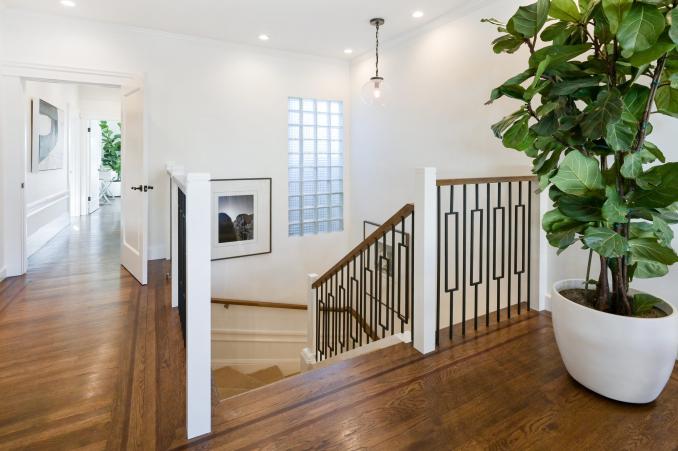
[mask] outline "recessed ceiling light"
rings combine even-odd
[[[346,48],[344,51],[345,54],[349,55],[353,53],[353,50],[350,48]]]
[[[61,0],[60,2],[62,6],[69,7],[75,7],[76,5],[76,3],[74,1],[70,0]]]
[[[261,34],[258,36],[259,40],[263,41],[267,41],[271,38],[267,35],[265,34]]]
[[[412,15],[413,18],[420,18],[424,16],[424,14],[423,12],[418,10],[413,12]]]

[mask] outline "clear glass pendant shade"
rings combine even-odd
[[[372,77],[363,87],[361,93],[362,100],[367,104],[370,105],[384,106],[388,98],[388,86],[382,77]]]

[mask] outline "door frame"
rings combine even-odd
[[[4,227],[5,233],[4,239],[7,244],[14,242],[16,245],[5,247],[6,267],[6,276],[18,276],[26,273],[28,264],[26,250],[27,232],[25,219],[26,209],[24,194],[27,147],[30,143],[25,137],[22,155],[16,159],[16,150],[6,148],[4,141],[0,141],[0,151],[8,158],[4,158],[1,179],[5,179],[9,182],[5,185],[5,211],[1,212],[0,219],[5,221]],[[139,74],[84,68],[28,63],[1,61],[0,66],[0,90],[14,81],[23,88],[24,81],[57,82],[79,84],[86,84],[121,88],[132,83],[144,86],[146,78],[145,74]],[[148,155],[149,148],[148,141],[147,98],[144,99],[143,142],[144,152]],[[20,132],[25,136],[29,111],[24,113],[24,130]],[[145,226],[148,231],[148,222]]]

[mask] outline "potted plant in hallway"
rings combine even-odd
[[[118,131],[117,134],[109,125],[107,121],[100,121],[99,124],[102,135],[102,167],[111,169],[115,174],[109,188],[111,194],[115,197],[120,197],[121,189],[121,135]],[[116,126],[120,131],[120,122]]]
[[[589,251],[586,279],[556,282],[552,299],[553,326],[561,356],[570,375],[589,389],[610,398],[631,403],[649,403],[658,397],[670,378],[678,353],[678,313],[670,304],[647,293],[635,291],[629,286],[636,279],[665,277],[678,257],[672,246],[673,234],[671,224],[678,224],[678,163],[667,162],[660,148],[649,140],[653,129],[651,119],[656,113],[678,118],[678,0],[542,0],[519,8],[506,24],[494,19],[484,20],[498,27],[501,34],[493,43],[495,53],[530,53],[526,69],[492,91],[489,104],[503,96],[522,103],[518,110],[491,127],[505,147],[522,152],[533,159],[533,171],[539,178],[540,190],[547,191],[555,207],[542,218],[548,242],[560,252],[578,243]],[[600,273],[596,280],[590,280],[591,257],[595,252],[600,263]]]

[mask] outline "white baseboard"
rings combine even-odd
[[[29,257],[45,245],[61,231],[70,225],[70,214],[67,211],[54,220],[43,226],[27,238],[27,257]]]
[[[6,267],[2,267],[1,269],[0,267],[0,282],[2,282],[7,276],[7,274]]]
[[[162,260],[167,259],[167,256],[165,250],[165,246],[161,245],[158,245],[154,246],[149,246],[148,249],[148,260]]]
[[[543,297],[543,304],[544,308],[543,310],[551,312],[551,302],[552,301],[551,294],[549,293],[545,293]]]

